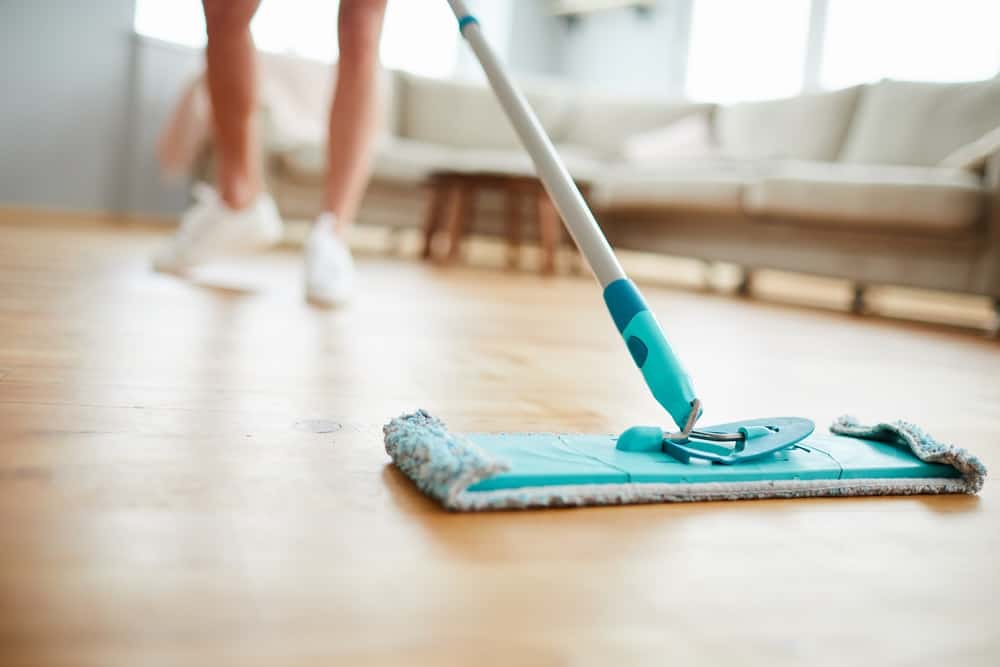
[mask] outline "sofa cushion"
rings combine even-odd
[[[400,73],[398,83],[399,133],[404,138],[462,148],[511,149],[519,147],[520,143],[510,123],[491,90],[483,84],[464,81],[435,79]],[[537,82],[528,82],[522,86],[529,102],[547,132],[554,137],[563,132],[570,105],[570,96],[560,85]]]
[[[266,140],[271,147],[279,150],[300,144],[324,141],[326,136],[330,103],[337,74],[337,66],[287,55],[259,52],[258,83],[260,87],[259,103],[265,120]],[[396,93],[398,73],[390,70],[380,70],[377,81],[380,101],[379,136],[392,136],[398,132],[398,97]]]
[[[687,210],[700,210],[740,212],[744,188],[757,177],[758,170],[765,168],[764,164],[718,159],[707,159],[699,161],[680,160],[671,165],[644,166],[636,165],[621,165],[608,170],[603,176],[595,181],[593,200],[596,205],[609,209],[638,208],[673,208]]]
[[[258,84],[260,91],[258,99],[266,122],[266,139],[271,147],[281,148],[321,140],[325,136],[328,111],[336,74],[336,67],[328,64],[286,55],[258,52]]]
[[[521,149],[468,149],[406,139],[395,139],[380,142],[376,149],[372,173],[374,179],[405,184],[419,184],[435,171],[446,171],[464,173],[489,173],[518,176],[529,176],[535,173],[529,156]],[[325,163],[325,150],[323,144],[313,143],[278,152],[275,157],[277,167],[282,176],[304,185],[323,185]],[[584,148],[571,146],[556,146],[572,176],[587,181],[603,170],[603,164]]]
[[[750,185],[745,191],[744,208],[751,213],[835,222],[864,226],[894,227],[933,231],[953,231],[970,226],[978,219],[984,196],[980,179],[973,173],[958,168],[852,165],[837,163],[789,162],[782,164]]]
[[[588,148],[606,158],[617,158],[622,156],[625,141],[632,135],[665,127],[677,120],[697,112],[710,113],[714,105],[672,101],[661,98],[625,98],[593,93],[583,93],[574,101],[572,113],[565,136],[555,139]]]
[[[372,177],[376,179],[404,184],[419,184],[432,172],[448,168],[455,163],[455,155],[458,149],[440,144],[402,139],[380,141],[376,148],[373,162]],[[322,186],[325,178],[325,145],[318,143],[311,143],[278,152],[275,156],[276,167],[281,176],[303,185]]]
[[[372,175],[374,179],[404,184],[418,184],[424,181],[430,173],[441,169],[453,162],[456,149],[439,144],[403,139],[396,139],[380,145],[376,151]]]
[[[855,118],[840,158],[843,162],[879,164],[935,165],[961,146],[974,140],[1000,125],[1000,79],[987,81],[949,84],[885,80],[868,87],[862,95]]]
[[[859,93],[859,86],[825,93],[807,94],[791,98],[735,104],[719,108],[716,114],[716,130],[720,149],[724,154],[738,158],[790,158],[808,160],[834,160],[839,153],[848,131]]]
[[[536,172],[533,164],[527,153],[521,149],[455,149],[451,152],[447,164],[441,165],[438,170],[462,173],[485,173],[514,176],[533,176]],[[594,176],[602,171],[603,163],[588,150],[582,147],[567,145],[557,145],[556,149],[567,169],[574,178],[583,181],[590,181]]]
[[[669,162],[678,158],[692,158],[699,159],[715,157],[717,150],[714,140],[714,133],[709,116],[706,112],[696,112],[683,117],[663,127],[630,135],[623,141],[622,156],[629,163],[650,165],[658,163]]]
[[[940,166],[955,167],[973,170],[982,169],[993,155],[1000,153],[1000,125],[989,132],[968,143],[964,144],[947,155],[939,164]]]

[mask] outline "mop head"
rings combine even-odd
[[[384,428],[386,450],[396,466],[424,492],[450,510],[468,511],[669,502],[836,496],[940,494],[974,494],[980,490],[987,472],[983,464],[966,450],[938,442],[915,425],[901,421],[864,426],[851,417],[841,417],[830,428],[831,434],[815,434],[766,460],[729,465],[713,465],[706,462],[683,463],[662,452],[634,452],[615,449],[617,436],[543,433],[452,434],[440,420],[422,411],[392,419]]]

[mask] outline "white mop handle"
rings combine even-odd
[[[609,284],[626,276],[601,229],[536,116],[521,93],[516,89],[505,69],[482,34],[478,21],[470,14],[463,0],[447,0],[459,22],[460,31],[477,57],[495,93],[534,164],[538,175],[574,240],[603,288]]]

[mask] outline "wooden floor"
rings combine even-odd
[[[744,665],[1000,665],[1000,493],[990,480],[981,496],[740,502],[472,515],[444,514],[387,464],[380,425],[403,411],[423,406],[459,429],[541,429],[616,432],[631,424],[662,422],[589,280],[459,269],[445,270],[389,259],[362,260],[359,299],[346,310],[318,310],[301,301],[299,258],[289,251],[217,268],[192,283],[149,272],[146,259],[164,232],[142,227],[9,221],[0,225],[0,665],[289,665],[298,664],[541,665],[711,664]],[[979,452],[989,467],[1000,468],[1000,345],[972,334],[664,289],[646,292],[696,381],[709,420],[797,413],[824,424],[843,411],[868,419],[910,418],[940,437]]]

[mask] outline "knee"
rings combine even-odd
[[[237,34],[242,35],[247,30],[255,12],[259,0],[203,0],[203,6],[206,24],[206,30],[210,39],[223,38]]]
[[[342,58],[351,59],[377,53],[386,4],[386,0],[341,0],[338,19],[339,50]]]

